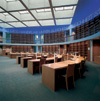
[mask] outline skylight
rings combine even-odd
[[[50,12],[52,10],[49,8],[47,9],[39,9],[35,10],[39,13],[42,12]]]
[[[73,6],[69,6],[65,7],[58,7],[54,9],[57,11],[68,10],[72,10],[73,8]]]
[[[9,23],[14,26],[10,26],[12,27],[25,27],[29,26],[27,27],[40,26],[50,26],[59,25],[68,24],[72,22],[70,21],[71,22],[66,22],[68,21],[63,19],[72,18],[73,18],[77,5],[79,0],[51,0],[49,1],[50,0],[0,0],[0,18],[2,21],[2,23]],[[51,6],[50,2],[51,1],[52,4]],[[62,20],[57,20],[60,19]],[[2,24],[1,27],[3,26]],[[5,24],[4,26],[6,27]],[[18,22],[20,23],[17,23]]]
[[[9,14],[7,13],[2,13],[6,16]]]
[[[55,8],[56,12],[57,11],[63,10],[63,7],[58,7],[60,8]]]
[[[46,12],[51,11],[51,9],[45,9]]]
[[[14,2],[19,0],[5,0],[8,2]]]
[[[73,9],[73,6],[67,6],[69,7],[64,7],[64,10],[69,10]]]
[[[26,11],[19,11],[20,14],[28,14],[30,12]]]
[[[39,13],[42,12],[44,12],[44,9],[35,10]]]

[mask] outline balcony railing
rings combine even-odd
[[[81,36],[71,35],[72,36],[62,37],[60,39],[55,39],[55,40],[50,39],[46,41],[46,40],[33,40],[33,41],[28,41],[28,40],[21,41],[21,40],[14,40],[14,39],[12,40],[12,39],[0,38],[0,43],[12,43],[12,44],[50,44],[50,43],[63,43],[63,42],[71,42],[71,41],[78,40],[78,39],[81,39],[93,35],[93,34],[89,33],[87,35],[84,35],[80,37]],[[94,34],[96,34],[94,33]]]

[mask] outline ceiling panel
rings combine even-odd
[[[6,0],[0,0],[0,6],[7,10],[7,4]]]
[[[15,18],[10,15],[6,15],[8,16],[5,16],[5,20],[6,22],[9,21],[17,21]]]
[[[68,19],[56,19],[56,24],[59,25],[66,25],[71,23],[72,19],[72,18]]]
[[[3,11],[0,7],[0,12],[3,12],[4,10]]]
[[[0,12],[0,19],[5,22],[10,22],[11,24],[12,25],[16,27],[27,27],[23,24],[22,24],[24,20],[24,23],[28,26],[40,26],[41,23],[41,26],[49,26],[56,25],[57,22],[57,25],[70,24],[72,19],[68,19],[71,18],[73,18],[75,10],[76,10],[76,5],[77,7],[78,0],[51,0],[51,4],[49,1],[50,0],[8,0],[10,1],[6,0],[0,0],[0,8],[1,6],[0,10],[1,14]],[[3,25],[2,26],[6,25],[5,26],[5,27],[9,24],[5,24]],[[56,23],[54,22],[56,19]],[[53,8],[53,13],[52,11]]]
[[[54,9],[55,18],[59,18],[68,17],[73,17],[76,7],[75,5],[73,9],[74,10],[61,10],[57,11]]]
[[[54,6],[60,6],[63,5],[61,6],[66,5],[71,5],[79,3],[78,2],[78,0],[52,0],[53,7]]]
[[[21,14],[18,12],[12,12],[11,14],[13,15],[20,20],[34,20],[34,19],[29,13],[27,14]]]
[[[49,0],[27,0],[29,1],[28,4],[28,8],[37,8],[46,7],[50,7]],[[23,1],[24,1],[25,0],[23,0]]]
[[[13,27],[5,23],[0,23],[0,26],[3,27],[7,28],[11,28]]]
[[[0,14],[0,19],[4,21],[5,21],[5,15],[1,13]]]
[[[7,4],[7,8],[8,12],[10,10],[18,10],[25,9],[25,8],[21,3],[20,1],[16,1],[14,2],[8,2]]]
[[[29,14],[20,14],[20,20],[34,20],[34,18]]]
[[[54,25],[54,20],[43,20],[39,21],[42,26],[49,26],[52,25],[50,26]]]
[[[52,15],[51,11],[49,12],[41,12],[39,13],[35,10],[31,10],[32,14],[38,19],[48,19],[53,18]]]
[[[27,27],[20,22],[11,22],[13,23],[8,23],[16,27]]]
[[[23,22],[28,26],[41,26],[35,21],[26,21],[28,22]]]

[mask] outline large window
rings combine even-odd
[[[44,39],[44,35],[41,35],[41,41],[45,40]]]
[[[37,35],[35,35],[35,40],[39,40],[39,36]]]
[[[6,33],[6,42],[9,43],[11,42],[11,34],[10,33]]]

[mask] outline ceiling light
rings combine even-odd
[[[66,6],[68,7],[64,7],[64,11],[65,10],[73,9],[73,6]]]
[[[7,13],[2,13],[6,16],[9,14]]]
[[[26,14],[30,12],[27,11],[19,11],[20,14]]]
[[[39,12],[44,12],[44,9],[40,9],[36,10],[39,14]]]
[[[55,8],[56,11],[60,11],[63,10],[63,7],[58,7],[60,8]]]
[[[51,11],[51,9],[45,9],[46,12]]]
[[[19,0],[5,0],[8,2],[14,2]]]

